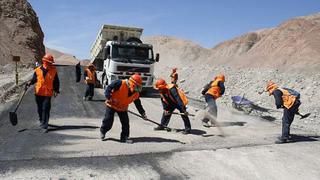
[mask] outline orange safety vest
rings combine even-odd
[[[168,90],[169,90],[167,96],[168,94],[168,96],[173,102],[177,103],[177,102],[172,96],[170,93],[170,89],[174,87],[176,87],[178,93],[185,107],[188,103],[188,100],[184,92],[174,84],[167,84],[167,86],[166,86]],[[166,99],[162,93],[160,93],[160,95],[164,103],[169,104],[169,103]]]
[[[211,86],[206,93],[207,94],[209,94],[213,96],[215,100],[216,99],[218,98],[221,97],[221,89],[218,85],[219,81],[219,79],[217,79],[213,81],[210,86]]]
[[[55,67],[51,67],[46,74],[45,79],[43,73],[43,72],[40,65],[40,67],[35,68],[35,72],[37,77],[37,81],[35,87],[35,94],[41,96],[47,96],[51,97],[53,94],[53,82],[55,77],[57,73],[57,71]]]
[[[122,83],[120,87],[117,91],[114,91],[112,92],[110,100],[108,100],[104,103],[109,107],[114,109],[117,111],[122,111],[120,112],[127,111],[128,107],[128,105],[134,101],[139,98],[139,93],[137,92],[134,93],[129,97],[128,98],[129,88],[127,84],[127,80],[122,80]]]
[[[95,84],[96,83],[95,72],[96,71],[89,71],[91,70],[87,68],[86,70],[87,74],[87,77],[90,79],[85,79],[85,82],[88,84]]]
[[[283,93],[282,98],[283,102],[283,106],[287,108],[288,109],[289,109],[293,106],[296,99],[296,96],[293,95],[289,93],[289,91],[285,89],[279,88],[278,89]]]

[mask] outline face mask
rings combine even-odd
[[[141,92],[142,90],[142,86],[135,85],[134,87],[134,91],[137,92]]]

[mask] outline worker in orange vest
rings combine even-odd
[[[95,67],[91,62],[84,72],[84,76],[85,82],[87,85],[86,91],[85,93],[85,97],[84,95],[83,100],[87,100],[91,101],[94,95],[94,89],[96,82],[97,78],[96,73],[96,69]]]
[[[201,94],[205,96],[205,100],[207,104],[208,112],[211,116],[211,125],[208,124],[209,120],[208,118],[204,118],[202,121],[204,127],[209,127],[214,126],[217,118],[217,109],[216,100],[224,94],[225,90],[224,81],[225,83],[225,76],[222,74],[218,74],[213,80],[203,87]]]
[[[48,124],[50,115],[51,103],[51,98],[52,96],[56,97],[58,95],[59,91],[60,84],[56,68],[53,64],[54,63],[54,59],[52,55],[47,53],[42,59],[42,65],[38,67],[34,70],[33,78],[29,81],[27,82],[26,86],[28,87],[31,85],[36,84],[35,87],[35,94],[38,111],[40,126],[45,134],[48,132]]]
[[[117,80],[113,81],[110,85],[108,85],[105,91],[105,95],[106,99],[105,103],[106,105],[106,112],[100,130],[100,137],[102,140],[105,138],[105,134],[111,129],[114,121],[114,114],[117,113],[120,119],[122,127],[122,131],[120,137],[120,141],[124,143],[134,143],[129,137],[129,119],[127,111],[128,109],[128,105],[133,102],[141,116],[146,119],[147,117],[144,109],[141,103],[139,96],[142,89],[142,79],[140,75],[134,73],[129,79],[123,80]]]
[[[164,130],[164,126],[168,126],[172,113],[175,109],[177,109],[182,113],[185,115],[181,115],[182,119],[184,122],[185,129],[181,132],[184,134],[190,134],[191,130],[191,126],[190,121],[188,117],[188,113],[186,110],[186,106],[188,102],[187,98],[186,97],[182,91],[177,88],[175,84],[167,84],[164,79],[159,78],[156,82],[154,86],[154,89],[158,90],[160,94],[163,107],[164,111],[162,116],[161,123],[162,126],[157,126],[159,127],[154,128],[154,130]]]
[[[173,68],[172,71],[171,75],[170,73],[171,83],[176,85],[177,83],[178,77],[177,68]]]
[[[270,80],[267,84],[266,91],[269,92],[269,96],[273,95],[275,99],[275,104],[277,109],[281,108],[285,109],[283,110],[282,125],[282,134],[275,143],[285,143],[289,140],[290,136],[290,127],[294,119],[295,114],[296,114],[300,115],[299,110],[299,106],[301,105],[300,98],[300,93],[292,89],[286,88],[279,88],[277,84],[271,81]],[[301,114],[302,118],[305,118],[302,116]]]

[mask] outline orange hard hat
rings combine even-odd
[[[268,82],[266,87],[266,91],[270,92],[269,93],[270,96],[273,92],[275,90],[278,88],[277,84],[273,83],[275,82],[269,81]]]
[[[218,74],[215,78],[215,79],[220,81],[225,82],[225,76],[222,74]]]
[[[142,79],[140,75],[139,74],[136,74],[132,75],[129,79],[129,85],[132,92],[141,92],[142,90]]]
[[[133,82],[135,85],[142,86],[142,79],[140,75],[139,74],[136,74],[132,75],[129,79],[129,81]]]
[[[52,64],[53,62],[54,64],[54,59],[52,55],[48,53],[44,55],[42,59],[42,61],[44,61]]]
[[[167,85],[164,79],[160,78],[156,81],[156,82],[154,86],[154,89],[158,90],[161,89],[159,90],[166,88],[166,84]]]

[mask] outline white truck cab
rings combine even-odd
[[[97,79],[99,84],[104,88],[114,80],[119,79],[125,79],[136,73],[140,74],[142,78],[143,82],[143,90],[147,90],[153,86],[154,76],[154,64],[159,61],[159,53],[154,58],[153,46],[149,44],[144,44],[140,39],[143,29],[139,28],[128,27],[108,25],[103,25],[91,49],[91,62],[96,66],[97,70]]]

